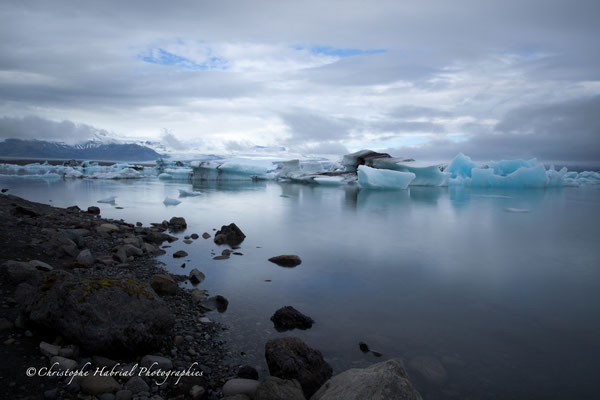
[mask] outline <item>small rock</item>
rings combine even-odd
[[[46,272],[54,270],[53,269],[53,267],[46,263],[38,260],[33,260],[28,263],[31,265],[31,266],[40,271]]]
[[[280,399],[291,400],[305,400],[305,398],[301,386],[297,380],[285,380],[273,376],[269,376],[259,385],[255,393],[254,400],[276,400]]]
[[[183,243],[188,244],[192,244],[193,242],[194,241],[187,239],[185,239],[184,238]]]
[[[61,347],[51,344],[42,341],[39,345],[40,350],[46,357],[58,356]]]
[[[205,232],[202,234],[202,236],[205,240],[206,239],[210,238],[211,236],[209,233]]]
[[[249,365],[243,365],[238,368],[237,375],[238,378],[257,380],[259,379],[259,375],[256,369],[253,367]]]
[[[182,250],[176,251],[173,255],[174,258],[182,258],[188,256],[188,253]]]
[[[369,352],[369,348],[367,344],[363,342],[359,342],[359,349],[364,353],[365,353]]]
[[[132,400],[133,396],[133,393],[129,390],[119,390],[116,394],[115,398],[117,399],[115,400]]]
[[[168,227],[173,231],[178,231],[187,228],[187,224],[184,218],[182,217],[173,217],[169,220],[168,225]]]
[[[55,366],[55,369],[59,371],[64,371],[69,370],[73,371],[77,368],[78,364],[76,361],[64,357],[58,356],[53,356],[50,361],[51,365]]]
[[[0,318],[0,331],[6,330],[10,330],[14,328],[14,323],[4,318]]]
[[[195,268],[190,271],[189,275],[189,279],[191,283],[195,284],[199,284],[200,283],[205,279],[205,275],[200,271]]]
[[[147,355],[141,359],[140,364],[141,367],[151,368],[158,368],[164,371],[171,370],[173,367],[172,361],[166,357]],[[154,367],[152,367],[153,365],[154,363]]]
[[[190,390],[190,396],[195,400],[199,399],[204,395],[205,391],[205,390],[202,386],[196,385],[194,385]]]
[[[95,260],[89,249],[85,249],[80,252],[77,257],[77,261],[87,266],[89,266],[93,265]]]
[[[96,206],[90,206],[89,208],[88,206],[87,212],[91,214],[98,215],[100,214],[100,208]]]
[[[99,232],[111,233],[120,231],[119,230],[119,227],[113,224],[108,223],[104,223],[99,226],[95,229]]]
[[[140,376],[134,376],[124,385],[124,389],[131,391],[133,394],[137,394],[141,392],[148,392],[150,391],[150,387],[146,383]]]
[[[104,393],[97,398],[100,400],[115,400],[116,398],[116,396],[114,394],[110,393]],[[115,207],[118,208],[120,207]]]
[[[194,233],[190,235],[191,239],[194,239],[195,240],[199,238],[199,235],[196,233]]]
[[[157,294],[171,295],[175,295],[177,292],[178,286],[174,279],[170,275],[164,274],[153,274],[151,285]]]
[[[214,242],[219,245],[223,244],[227,244],[231,246],[236,246],[240,244],[244,240],[246,236],[239,228],[235,223],[231,223],[231,224],[227,226],[223,225],[220,230],[215,233]]]
[[[234,378],[227,381],[223,387],[222,392],[224,396],[231,396],[239,394],[243,394],[247,395],[252,398],[257,389],[259,385],[259,382],[255,380],[247,379]]]
[[[93,395],[98,395],[104,393],[112,393],[116,392],[121,389],[121,385],[112,377],[108,376],[103,376],[90,374],[82,379],[80,384],[83,391],[86,393]]]
[[[279,331],[283,331],[290,330],[297,328],[303,330],[311,328],[314,322],[311,318],[303,314],[294,308],[290,306],[286,306],[277,310],[271,318],[271,321],[273,321],[275,329]]]
[[[53,388],[55,389],[51,389],[44,392],[44,399],[53,400],[57,398],[58,396],[59,391],[58,388]]]
[[[296,255],[279,255],[281,256],[277,256],[269,258],[269,261],[274,263],[280,266],[287,267],[294,267],[298,265],[302,262],[300,258]]]

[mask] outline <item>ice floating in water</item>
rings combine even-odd
[[[190,164],[193,169],[193,175],[194,179],[203,180],[239,180],[274,179],[274,172],[276,168],[275,164],[271,161],[267,160],[261,160],[237,158],[233,159],[202,161],[203,162],[195,161]]]
[[[158,179],[165,180],[169,180],[173,178],[172,175],[171,175],[167,173],[162,173],[158,175]]]
[[[518,213],[528,213],[531,211],[528,209],[510,208],[505,208],[506,213],[507,212]]]
[[[98,203],[115,204],[116,196],[111,196],[97,201]]]
[[[470,157],[466,156],[463,153],[459,153],[453,160],[451,163],[444,171],[450,173],[452,178],[461,177],[459,178],[471,177],[471,171],[473,168],[477,168],[477,165],[472,161]]]
[[[173,206],[177,205],[181,203],[181,201],[179,200],[168,197],[166,197],[162,203],[168,206],[173,205]]]
[[[475,168],[471,170],[472,177],[471,182],[471,186],[480,187],[500,187],[523,188],[542,188],[546,186],[547,180],[546,171],[543,165],[539,165],[532,167],[522,167],[506,176],[498,175],[494,174],[494,170],[490,168],[486,169],[479,168]]]
[[[313,181],[321,185],[340,185],[345,184],[347,183],[346,179],[342,176],[319,176],[314,178],[313,177]]]
[[[362,188],[377,189],[406,189],[411,182],[415,179],[416,175],[411,172],[404,172],[373,168],[362,165],[358,166],[358,182]]]
[[[179,197],[191,197],[200,196],[201,194],[200,192],[196,192],[190,191],[183,189],[179,189]]]
[[[506,176],[511,174],[521,168],[529,168],[537,166],[537,161],[535,158],[527,161],[519,159],[513,160],[505,160],[489,162],[486,164],[489,168],[493,169],[495,175]]]
[[[381,169],[386,169],[404,172],[412,172],[417,177],[409,184],[412,186],[446,186],[450,175],[450,173],[441,171],[439,165],[412,161],[413,162],[406,162],[402,160],[394,158],[380,158],[372,160],[373,167]]]

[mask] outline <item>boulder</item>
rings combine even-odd
[[[184,218],[182,217],[173,217],[169,220],[168,225],[169,229],[173,231],[179,231],[183,230],[187,228],[187,224]]]
[[[247,395],[252,398],[256,390],[259,385],[259,382],[255,380],[247,379],[234,378],[227,381],[222,388],[222,392],[224,396],[231,396],[239,394],[243,394]]]
[[[200,283],[205,279],[205,275],[200,271],[195,268],[190,271],[189,275],[189,279],[191,283],[195,284],[199,284]]]
[[[80,252],[79,253],[77,257],[78,262],[87,266],[90,266],[94,264],[95,260],[89,249],[85,249]]]
[[[96,228],[97,232],[101,232],[110,233],[117,232],[119,231],[119,227],[116,225],[108,223],[103,223]]]
[[[323,359],[322,355],[319,351],[308,346],[298,338],[290,337],[272,339],[268,341],[265,347],[265,355],[269,370],[271,375],[284,379],[297,379],[301,386],[306,397],[309,397],[318,390],[320,386],[332,376],[332,369],[328,363]]]
[[[279,331],[284,331],[291,330],[296,328],[304,330],[311,328],[314,321],[309,317],[303,314],[294,308],[290,306],[286,306],[277,310],[271,318],[271,321],[273,321],[275,329]]]
[[[24,282],[35,284],[41,278],[44,273],[29,262],[23,262],[10,260],[3,263],[0,267],[1,274],[5,276],[8,281],[14,284],[18,284]]]
[[[164,241],[168,241],[170,243],[177,240],[177,238],[175,237],[162,232],[152,231],[147,231],[143,239],[146,242],[157,245],[161,245]]]
[[[216,309],[217,311],[221,313],[226,311],[228,307],[229,301],[225,297],[220,295],[216,295],[209,298],[205,300],[201,303],[202,306],[212,311]]]
[[[89,214],[98,215],[100,214],[100,208],[96,206],[92,206],[88,207],[87,211]]]
[[[63,271],[54,271],[47,274],[28,296],[21,296],[23,311],[29,314],[30,321],[57,331],[67,340],[77,343],[88,351],[102,354],[122,352],[137,353],[144,350],[155,348],[169,334],[174,322],[174,318],[167,306],[147,285],[128,278],[105,279],[74,276]]]
[[[231,224],[227,226],[223,225],[220,230],[215,233],[214,242],[218,245],[226,244],[232,246],[236,246],[240,244],[244,240],[246,236],[239,228],[235,223],[231,223]]]
[[[30,265],[39,271],[48,272],[53,270],[53,267],[46,263],[38,260],[33,260],[29,262]]]
[[[254,400],[279,400],[283,399],[288,400],[306,400],[301,386],[297,380],[286,380],[271,376],[269,376],[259,385],[254,395]]]
[[[160,295],[175,295],[178,289],[178,285],[175,281],[170,275],[164,274],[155,274],[152,278],[151,287]]]
[[[205,388],[199,385],[194,385],[190,390],[190,392],[189,393],[192,399],[192,400],[196,400],[201,399],[205,392]]]
[[[300,258],[296,255],[280,255],[273,257],[269,258],[269,261],[274,263],[280,266],[287,267],[294,267],[298,265],[302,262]]]
[[[422,400],[420,395],[411,383],[400,359],[396,358],[375,364],[363,369],[350,369],[330,379],[312,396],[310,400],[360,400],[364,399],[381,400],[395,399],[404,400]]]
[[[50,359],[50,364],[54,366],[53,370],[54,369],[60,371],[64,371],[68,370],[72,371],[76,369],[78,365],[77,361],[63,357],[59,356],[55,356]]]
[[[150,388],[146,382],[139,376],[132,376],[127,382],[124,386],[124,389],[127,390],[131,391],[134,395],[139,393],[142,392],[149,392]]]
[[[142,358],[140,362],[140,366],[151,369],[151,370],[160,369],[163,371],[167,371],[173,369],[173,363],[169,358],[158,356],[151,355],[147,355]]]

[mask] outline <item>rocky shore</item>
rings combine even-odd
[[[224,361],[227,346],[220,339],[220,332],[225,328],[210,320],[210,310],[226,310],[229,301],[222,296],[212,296],[200,287],[205,275],[196,268],[187,275],[170,275],[155,261],[155,256],[164,252],[161,245],[178,239],[169,234],[186,228],[185,219],[178,217],[147,227],[122,221],[103,219],[99,208],[94,206],[82,211],[77,207],[62,209],[32,202],[10,195],[0,195],[0,293],[0,388],[0,399],[153,399],[301,400],[306,399],[420,399],[399,359],[391,359],[366,368],[346,371],[336,376],[319,351],[291,336],[271,340],[265,344],[265,357],[271,374],[260,382],[257,371],[249,366],[228,366]],[[291,307],[284,307],[272,318],[278,330],[309,329],[314,321]],[[246,237],[234,223],[216,232],[214,242],[234,247]],[[272,261],[291,268],[301,262],[297,256],[285,255],[276,257]],[[199,286],[191,290],[182,288],[178,283],[186,280]]]

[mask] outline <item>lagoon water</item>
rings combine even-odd
[[[0,185],[26,199],[59,206],[101,206],[102,216],[147,224],[182,215],[188,222],[188,230],[178,236],[212,231],[234,221],[248,236],[238,250],[244,254],[224,260],[212,260],[223,248],[201,238],[188,245],[179,240],[160,259],[171,273],[187,273],[194,266],[207,275],[200,287],[230,299],[228,311],[209,315],[229,327],[223,336],[232,350],[230,361],[255,365],[265,375],[264,344],[270,338],[291,335],[322,351],[336,373],[394,357],[403,358],[413,381],[425,399],[595,399],[599,397],[598,363],[600,353],[600,187],[547,189],[491,190],[456,187],[413,187],[400,191],[370,191],[349,187],[327,187],[269,182],[227,184],[166,182],[150,179],[126,181],[88,180],[55,181],[2,177]],[[269,318],[280,306],[291,305],[317,321],[310,331],[276,332]],[[279,254],[298,254],[304,262],[296,268],[281,268],[266,259]],[[162,202],[166,196],[177,198],[179,188],[201,192],[201,196],[181,198],[178,206],[165,206]],[[360,340],[383,355],[379,358],[359,350]],[[170,255],[181,248],[190,253],[188,258],[175,260]],[[116,206],[95,202],[116,195]],[[431,373],[422,374],[424,363]]]

